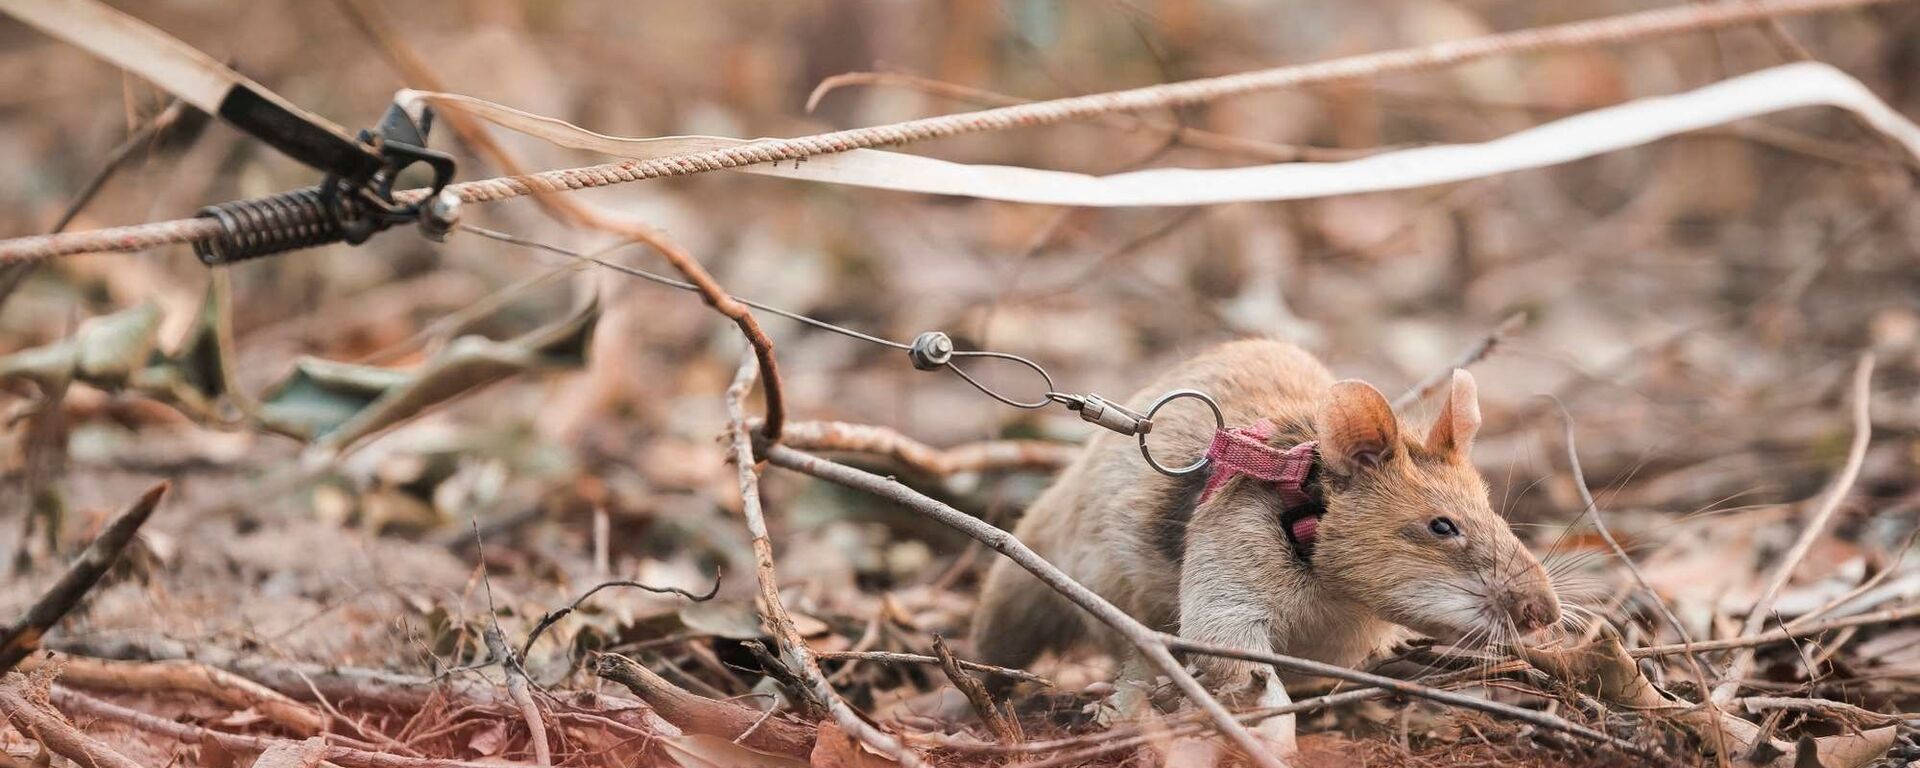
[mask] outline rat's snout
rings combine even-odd
[[[1560,620],[1561,610],[1557,596],[1545,571],[1536,563],[1531,563],[1508,581],[1501,594],[1501,602],[1514,626],[1521,634],[1527,634],[1552,626]]]
[[[1551,591],[1509,595],[1507,603],[1508,613],[1517,629],[1524,634],[1531,633],[1550,626],[1558,622],[1560,617],[1560,607],[1556,598]]]

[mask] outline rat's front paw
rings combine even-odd
[[[1290,758],[1298,752],[1295,730],[1295,718],[1291,713],[1268,718],[1260,722],[1254,729],[1254,735],[1275,754],[1283,759]],[[1264,674],[1265,684],[1256,705],[1262,709],[1285,706],[1292,703],[1290,697],[1278,677],[1269,673]]]
[[[1259,684],[1262,670],[1257,665],[1239,660],[1214,657],[1198,657],[1189,666],[1189,671],[1203,687],[1230,706],[1236,701],[1251,701],[1261,690]]]

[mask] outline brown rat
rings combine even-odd
[[[1019,538],[1076,579],[1148,625],[1195,640],[1352,666],[1399,639],[1403,627],[1442,637],[1505,640],[1558,622],[1560,606],[1547,573],[1490,506],[1486,484],[1468,458],[1480,420],[1473,378],[1456,370],[1445,406],[1424,437],[1402,424],[1381,392],[1360,380],[1336,381],[1321,363],[1299,348],[1272,340],[1228,343],[1200,355],[1128,399],[1137,411],[1165,392],[1192,387],[1216,399],[1229,426],[1268,423],[1268,444],[1279,450],[1318,440],[1318,465],[1309,483],[1319,505],[1317,530],[1302,544],[1281,524],[1282,504],[1274,484],[1243,476],[1233,477],[1201,503],[1207,473],[1173,479],[1147,467],[1130,438],[1102,432],[1026,513],[1015,530]],[[1004,666],[1025,666],[1047,650],[1063,651],[1093,640],[1120,658],[1132,658],[1131,648],[1010,561],[1000,560],[990,570],[972,639],[981,661]],[[1150,441],[1157,456],[1176,466],[1204,453],[1216,429],[1212,414],[1202,408],[1167,408],[1156,416]],[[1284,702],[1284,691],[1252,662],[1196,656],[1203,681],[1229,699],[1254,694],[1264,703]],[[1291,747],[1291,720],[1279,729],[1261,728],[1284,749]]]

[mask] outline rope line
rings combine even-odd
[[[1502,33],[1415,48],[1391,50],[1284,67],[931,117],[794,138],[762,139],[735,146],[643,160],[631,160],[450,184],[447,189],[467,203],[487,203],[535,194],[565,192],[644,180],[691,175],[759,164],[985,132],[1049,125],[1112,113],[1128,113],[1192,105],[1255,92],[1451,66],[1490,57],[1614,43],[1716,29],[1770,19],[1880,4],[1894,0],[1726,0],[1712,4],[1686,4],[1653,10]],[[0,242],[0,264],[103,251],[137,251],[168,244],[206,241],[221,231],[210,219],[186,219],[80,232],[23,237]],[[395,192],[396,203],[411,204],[426,196],[426,189]]]

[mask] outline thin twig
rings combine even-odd
[[[896,481],[782,446],[774,446],[765,454],[772,464],[854,489],[865,491],[895,502],[971,536],[1034,574],[1038,579],[1106,624],[1143,654],[1161,673],[1167,675],[1187,698],[1207,714],[1215,726],[1254,761],[1265,768],[1277,768],[1285,764],[1266,750],[1232,714],[1200,685],[1170,651],[1164,635],[1157,633],[1058,569],[1010,534],[933,498],[925,496]]]
[[[0,632],[0,674],[4,674],[39,647],[41,638],[84,598],[87,593],[116,563],[121,553],[148,519],[169,487],[169,483],[162,481],[149,489],[98,536],[63,576],[17,621]]]
[[[1588,486],[1577,448],[1574,419],[1566,405],[1556,397],[1547,395],[1558,406],[1562,419],[1565,450],[1574,486],[1583,505],[1583,511],[1612,552],[1627,569],[1632,578],[1661,616],[1679,635],[1682,646],[1691,649],[1694,643],[1691,633],[1675,614],[1614,536]],[[1695,652],[1689,650],[1684,654],[1701,690],[1709,690],[1707,667]],[[1716,728],[1711,731],[1716,748],[1715,753],[1725,766],[1727,735],[1723,729]],[[1718,722],[1719,705],[1710,698],[1706,703],[1709,712],[1715,715],[1714,722]]]
[[[630,580],[615,580],[604,582],[587,591],[567,606],[545,614],[530,632],[521,649],[520,655],[523,659],[529,654],[532,646],[546,629],[576,610],[595,594],[604,589],[619,587],[635,588],[659,594],[677,594],[695,603],[711,600],[717,593],[723,578],[721,571],[716,569],[715,581],[707,592],[698,595],[677,587],[657,587]]]
[[[524,669],[494,617],[490,615],[490,622],[482,633],[490,655],[499,661],[505,673],[508,694],[529,731],[529,740],[537,767],[549,768],[553,765],[551,750],[543,715],[531,693],[531,684]]]
[[[1634,743],[1605,734],[1547,713],[1440,689],[1425,685],[1315,661],[1277,654],[1240,649],[1185,639],[1162,633],[1161,638],[1169,647],[1180,651],[1264,663],[1281,670],[1307,675],[1331,678],[1370,685],[1396,693],[1481,712],[1526,723],[1610,747],[1635,756],[1657,759],[1657,755]]]
[[[876,651],[859,651],[822,652],[816,655],[822,661],[868,661],[884,663],[938,665],[943,661],[933,656],[907,653]],[[1053,687],[1054,683],[1046,678],[1027,671],[992,665],[964,659],[956,659],[959,666],[965,670],[984,673],[1037,684],[1047,687]]]
[[[260,753],[286,740],[217,731],[152,715],[88,696],[60,686],[53,686],[51,693],[52,703],[66,712],[109,720],[189,744],[214,744],[230,752]],[[439,758],[419,758],[368,751],[332,744],[326,748],[326,760],[343,768],[498,768],[490,764]]]
[[[904,766],[917,768],[926,765],[912,750],[893,736],[868,723],[833,689],[781,600],[775,572],[773,550],[759,499],[757,468],[754,457],[754,437],[748,426],[744,403],[758,369],[753,354],[745,357],[726,395],[731,431],[731,457],[736,466],[741,496],[742,513],[752,538],[762,615],[784,654],[795,661],[796,672],[803,677],[843,731]]]
[[[1794,544],[1780,560],[1766,586],[1749,611],[1741,632],[1742,637],[1758,634],[1772,614],[1774,600],[1813,545],[1825,534],[1832,519],[1846,497],[1861,471],[1872,434],[1870,411],[1871,382],[1875,359],[1872,353],[1863,353],[1856,365],[1851,385],[1853,436],[1843,468]],[[1713,702],[1725,702],[1732,698],[1751,667],[1753,656],[1751,649],[1741,649],[1731,660],[1723,683],[1712,692]]]
[[[1450,364],[1428,376],[1395,399],[1392,404],[1394,411],[1402,410],[1424,400],[1452,381],[1452,370],[1468,368],[1489,356],[1505,338],[1525,324],[1528,318],[1526,312],[1516,312],[1507,316],[1491,331],[1462,353]]]
[[[1704,640],[1693,643],[1691,647],[1694,651],[1703,652],[1750,648],[1789,641],[1798,638],[1816,635],[1832,630],[1920,619],[1920,604],[1799,625],[1791,623],[1784,628],[1772,630],[1761,634],[1715,640]],[[1635,658],[1647,658],[1688,653],[1688,646],[1675,644],[1628,649],[1629,655]]]
[[[593,663],[595,676],[620,684],[649,705],[665,720],[687,732],[718,736],[754,749],[792,757],[804,757],[812,750],[815,739],[815,727],[773,714],[773,710],[760,712],[735,702],[705,698],[675,685],[638,662],[615,653],[601,653]]]
[[[1001,743],[1016,744],[1025,739],[1017,721],[993,701],[985,685],[977,678],[963,670],[956,657],[940,635],[936,634],[933,640],[933,648],[944,673],[968,701],[989,732],[993,734]]]
[[[941,449],[932,447],[888,427],[835,421],[789,422],[782,442],[803,451],[866,454],[885,457],[909,469],[942,478],[962,473],[1014,470],[1055,471],[1067,465],[1079,453],[1079,445],[1043,440],[988,440]]]
[[[548,741],[544,718],[531,694],[531,683],[519,657],[515,653],[498,621],[498,610],[494,604],[483,541],[477,521],[471,522],[480,579],[485,589],[488,622],[483,631],[483,640],[488,650],[488,661],[466,669],[475,669],[499,663],[505,675],[508,695],[528,729],[530,742],[538,768],[550,768],[552,764],[550,745]]]

